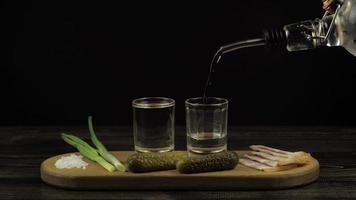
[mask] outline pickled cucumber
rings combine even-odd
[[[181,152],[177,151],[175,152],[153,153],[136,153],[132,155],[127,159],[128,169],[132,172],[138,173],[143,172],[166,170],[176,169],[176,163],[180,160],[187,158],[188,156],[187,152]]]
[[[227,151],[229,152],[224,152],[212,154],[201,157],[193,158],[195,157],[189,157],[179,161],[176,166],[177,170],[181,173],[187,173],[185,174],[194,173],[206,172],[215,171],[230,170],[235,168],[238,162],[238,157],[237,153],[232,151]]]

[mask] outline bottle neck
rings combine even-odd
[[[281,46],[286,47],[288,51],[297,51],[304,50],[313,49],[319,46],[337,46],[338,44],[333,42],[334,36],[333,32],[329,33],[328,37],[325,37],[328,33],[329,28],[333,22],[332,21],[333,15],[321,19],[309,20],[287,25],[283,29],[279,30],[270,30],[264,32],[264,38],[267,44],[271,46]]]

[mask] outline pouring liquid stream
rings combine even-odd
[[[203,99],[204,103],[207,103],[208,96],[209,92],[209,88],[212,84],[212,78],[214,71],[214,67],[218,64],[221,59],[222,56],[227,53],[241,49],[253,47],[266,45],[266,43],[265,39],[259,38],[255,39],[252,39],[248,40],[240,41],[227,45],[220,47],[220,49],[215,53],[211,62],[210,65],[208,77],[204,87],[203,94]]]

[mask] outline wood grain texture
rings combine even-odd
[[[41,177],[44,182],[58,187],[74,189],[109,189],[132,190],[207,190],[211,189],[218,190],[265,189],[280,189],[293,187],[307,184],[316,180],[319,175],[319,164],[317,160],[313,159],[311,163],[300,167],[284,171],[276,172],[262,172],[239,164],[235,169],[225,171],[190,174],[181,174],[176,170],[170,170],[144,173],[116,172],[110,173],[97,164],[87,159],[83,159],[89,164],[85,170],[76,168],[72,169],[57,169],[54,164],[59,159],[63,156],[68,156],[68,154],[57,155],[44,161],[41,166]],[[135,152],[132,151],[117,151],[112,153],[122,161],[126,161],[127,157]],[[238,153],[240,157],[246,152],[240,151]]]
[[[40,163],[46,159],[59,154],[76,151],[73,148],[63,142],[60,137],[60,132],[71,132],[89,141],[87,127],[0,127],[0,199],[120,199],[252,199],[276,199],[281,200],[318,199],[323,200],[328,199],[356,199],[356,127],[230,127],[228,131],[229,138],[228,143],[228,149],[247,149],[248,145],[255,144],[263,144],[292,151],[303,150],[310,152],[320,162],[320,175],[317,181],[305,186],[284,190],[277,190],[229,191],[225,190],[195,191],[163,191],[159,190],[151,191],[134,190],[128,191],[106,191],[102,190],[90,191],[71,191],[50,186],[42,182],[40,175]],[[101,140],[111,149],[133,150],[131,127],[97,127],[96,131]],[[176,130],[176,148],[181,150],[185,149],[185,128],[178,126]]]

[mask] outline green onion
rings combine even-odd
[[[98,139],[94,131],[93,125],[92,122],[92,118],[90,115],[88,118],[89,131],[91,136],[92,143],[93,142],[97,149],[97,150],[102,157],[107,161],[113,165],[114,165],[116,169],[123,172],[126,171],[126,167],[113,155],[108,151],[105,147]]]
[[[62,137],[64,141],[78,149],[78,150],[82,155],[91,160],[98,163],[99,164],[103,167],[110,172],[112,172],[116,170],[114,166],[109,163],[99,155],[96,149],[92,147],[87,143],[79,138],[73,135],[62,133]]]

